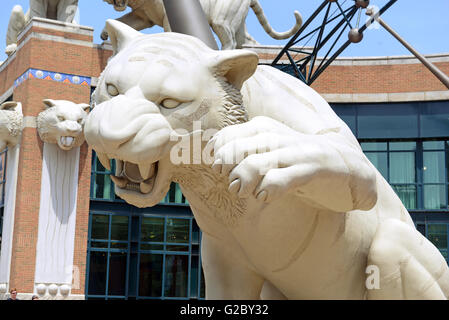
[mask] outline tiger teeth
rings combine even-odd
[[[146,194],[150,193],[152,191],[154,184],[154,179],[153,179],[148,182],[141,182],[140,185],[140,189],[141,193]]]
[[[153,176],[155,172],[155,168],[154,164],[138,164],[139,171],[141,176],[143,180],[147,180],[149,178],[153,177]]]
[[[108,156],[104,153],[97,153],[97,158],[98,158],[100,162],[106,170],[111,170],[111,167],[110,162]]]
[[[126,187],[128,183],[128,180],[126,178],[122,178],[114,176],[115,175],[110,175],[111,179],[117,187],[122,188],[122,189]]]

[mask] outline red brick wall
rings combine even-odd
[[[17,288],[19,292],[33,292],[39,215],[41,177],[42,169],[43,143],[40,139],[35,128],[24,128],[19,161],[12,259],[11,264],[10,286]],[[92,70],[98,70],[98,61],[103,61],[93,48],[63,43],[34,39],[30,39],[25,44],[16,54],[15,58],[0,74],[0,89],[1,94],[11,87],[17,78],[30,68],[39,69],[83,76],[92,76]],[[68,100],[78,103],[90,103],[90,87],[83,85],[77,85],[38,79],[27,79],[14,90],[14,100],[22,102],[24,116],[36,116],[45,109],[42,100],[46,98]],[[72,290],[72,294],[83,294],[86,263],[88,219],[89,215],[91,151],[85,142],[81,147],[80,154],[79,181],[75,238],[74,266],[80,272],[79,276],[80,280],[79,287]],[[50,30],[46,30],[45,34],[64,35]],[[32,28],[32,32],[42,32],[40,29]],[[92,38],[78,39],[87,41]]]
[[[331,66],[327,68],[313,84],[312,87],[320,93],[325,94],[333,94],[337,93],[344,94],[367,93],[388,93],[411,92],[438,91],[448,90],[432,73],[421,64],[396,64],[394,65],[360,66]],[[449,76],[449,62],[434,64]]]

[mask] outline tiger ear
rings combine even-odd
[[[85,103],[82,103],[78,105],[87,113],[90,111],[90,105]]]
[[[129,26],[121,22],[109,18],[106,22],[106,27],[108,34],[110,38],[114,53],[114,55],[122,50],[133,40],[142,34]]]
[[[55,106],[56,105],[56,101],[52,99],[44,99],[43,102],[46,108],[47,109]]]
[[[244,82],[253,75],[257,68],[259,60],[258,55],[251,51],[238,49],[240,50],[229,50],[217,51],[217,55],[211,60],[210,65],[213,71],[219,75],[224,76],[230,84],[234,85],[237,89],[241,89]]]
[[[16,110],[16,109],[20,103],[13,101],[7,101],[0,105],[0,110]]]

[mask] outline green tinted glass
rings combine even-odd
[[[116,240],[127,241],[128,239],[128,232],[129,218],[126,216],[115,216],[115,215],[111,217],[111,240]]]
[[[108,239],[109,227],[109,216],[103,215],[98,215],[94,214],[93,216],[92,214],[91,238],[94,239]]]
[[[179,219],[169,218],[171,219],[167,219],[167,242],[182,243],[188,243],[189,241],[189,230],[190,220],[186,219]]]
[[[147,242],[151,241],[152,242],[164,242],[164,218],[144,217],[142,220],[141,231],[141,235],[140,240]]]

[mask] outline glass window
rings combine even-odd
[[[173,219],[169,218],[171,219],[167,219],[167,242],[182,243],[188,243],[189,241],[189,235],[190,231],[189,228],[190,224],[190,220],[186,219]]]
[[[416,186],[414,185],[391,185],[393,189],[401,200],[406,208],[410,210],[411,209],[416,209],[417,207],[417,193]]]
[[[396,184],[397,183],[415,183],[416,179],[415,154],[411,152],[395,152],[389,154],[390,167],[389,170],[390,183]]]
[[[109,269],[108,294],[115,295],[124,296],[125,294],[126,285],[127,265],[127,253],[123,252],[110,252]]]
[[[155,216],[145,213],[141,216],[133,214],[125,215],[105,212],[105,213],[91,213],[91,237],[88,243],[88,282],[86,295],[88,299],[102,297],[107,300],[120,298],[124,299],[171,298],[185,298],[200,299],[199,289],[204,287],[200,277],[201,261],[199,252],[201,233],[192,216]],[[130,237],[131,230],[137,234]]]
[[[89,267],[89,282],[88,291],[90,295],[105,295],[106,291],[107,262],[107,258],[108,254],[107,252],[90,252]]]
[[[408,103],[409,104],[358,104],[358,126],[358,138],[363,139],[383,139],[394,138],[398,139],[403,138],[419,137],[418,126],[418,110],[417,105]]]
[[[143,217],[142,221],[141,230],[141,235],[140,237],[141,241],[156,242],[163,242],[164,240],[164,218]]]
[[[388,147],[386,142],[362,142],[361,145],[363,151],[387,151]]]
[[[385,152],[366,152],[366,156],[370,161],[378,170],[387,181],[388,179],[388,164],[387,153]]]
[[[448,257],[447,252],[448,248],[447,235],[447,224],[429,224],[428,227],[427,238],[439,249],[443,256],[447,259]]]
[[[421,102],[420,105],[420,126],[421,130],[420,137],[445,137],[449,136],[449,103],[446,101],[436,101],[434,102]]]
[[[424,209],[447,209],[448,205],[447,204],[447,200],[446,185],[423,185],[424,199]]]
[[[444,150],[444,141],[424,141],[423,144],[423,149],[426,150]]]
[[[100,215],[95,214],[93,215],[92,216],[91,238],[94,239],[101,239],[106,240],[110,237],[108,237],[109,231],[109,216],[107,215]]]
[[[162,294],[163,256],[164,255],[158,254],[140,254],[139,279],[139,296],[154,297],[160,297]]]
[[[390,151],[415,151],[416,149],[416,142],[391,142],[390,141],[389,146]]]
[[[423,153],[423,175],[424,183],[445,183],[445,153],[442,151],[438,151],[432,152],[428,151]]]
[[[166,297],[187,297],[188,281],[188,265],[189,255],[167,255],[165,263],[165,288],[164,293]]]
[[[128,240],[128,236],[129,220],[128,216],[118,216],[115,215],[111,217],[111,240],[127,241]]]

